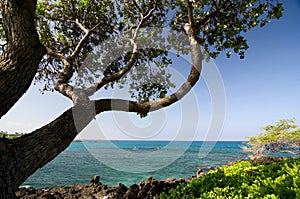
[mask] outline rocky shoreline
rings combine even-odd
[[[165,192],[172,188],[174,188],[181,183],[187,183],[188,179],[179,178],[179,179],[174,178],[170,178],[165,180],[157,180],[150,176],[147,180],[141,181],[139,185],[134,184],[129,187],[124,186],[126,185],[121,184],[112,187],[102,184],[99,180],[99,176],[95,176],[91,181],[89,185],[83,185],[63,186],[54,188],[44,189],[25,188],[21,188],[16,192],[17,198],[24,199],[63,199],[61,198],[76,199],[82,198],[91,199],[151,199],[158,195],[162,192]]]
[[[165,180],[157,180],[150,176],[146,181],[141,181],[139,185],[134,184],[129,187],[124,186],[126,185],[120,184],[117,186],[111,186],[103,185],[100,181],[100,176],[94,176],[90,181],[90,185],[81,185],[65,186],[57,187],[46,189],[36,189],[31,187],[27,188],[21,188],[16,192],[17,198],[24,199],[91,199],[152,199],[155,197],[160,195],[160,193],[165,192],[177,186],[181,183],[187,183],[190,179],[178,178],[169,178]],[[283,160],[283,157],[262,156],[249,160],[252,162],[264,164],[269,164]],[[217,167],[212,167],[205,171],[201,170],[203,169],[198,169],[195,176],[191,176],[198,178],[204,175],[209,170],[213,169],[217,169]],[[228,165],[234,164],[234,162],[227,162]]]

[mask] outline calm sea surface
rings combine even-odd
[[[194,175],[197,169],[202,168],[206,169],[212,166],[224,165],[229,162],[247,158],[247,153],[242,151],[243,142],[191,142],[145,141],[85,141],[83,142],[74,142],[61,154],[42,168],[41,168],[26,181],[23,185],[39,188],[43,188],[57,186],[79,184],[88,184],[90,179],[95,175],[99,175],[102,183],[109,185],[116,185],[122,183],[128,186],[146,179],[149,175],[157,179],[176,178],[180,177],[187,178]]]

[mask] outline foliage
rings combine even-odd
[[[162,193],[160,197],[162,199],[173,198],[183,198],[187,199],[198,198],[204,198],[202,199],[210,198],[214,199],[219,198],[234,198],[238,199],[249,198],[263,198],[267,199],[292,198],[300,198],[300,158],[296,159],[285,159],[281,162],[273,163],[269,165],[251,163],[248,161],[240,161],[233,165],[229,166],[224,166],[216,170],[211,171],[202,177],[193,179],[187,184],[182,184],[166,193]]]
[[[284,153],[290,153],[296,155],[300,155],[300,128],[295,123],[295,119],[284,119],[279,121],[274,125],[268,125],[263,128],[263,132],[255,136],[251,137],[247,143],[248,147],[244,149],[248,151],[255,155],[262,155],[265,153],[279,152]]]
[[[41,40],[45,46],[67,57],[74,52],[77,44],[85,34],[82,30],[82,27],[88,30],[94,29],[81,51],[79,56],[75,58],[72,63],[72,70],[78,71],[84,60],[98,45],[105,48],[101,50],[101,58],[109,59],[98,64],[100,73],[93,77],[88,76],[84,81],[90,80],[99,80],[100,78],[107,77],[120,71],[129,62],[131,53],[129,48],[127,52],[123,52],[117,60],[109,60],[111,54],[115,53],[119,50],[124,50],[124,46],[114,42],[115,47],[105,46],[104,41],[119,37],[120,33],[127,32],[132,33],[131,29],[135,29],[140,20],[140,13],[139,9],[143,9],[143,14],[152,7],[152,3],[141,2],[135,3],[127,1],[98,1],[94,0],[88,1],[81,0],[73,1],[66,0],[50,1],[44,0],[38,2],[36,14],[36,21]],[[53,83],[64,67],[61,61],[47,55],[42,61],[35,81],[44,81],[45,83],[43,90],[53,90]],[[135,63],[135,67],[149,67],[149,60],[164,66],[170,61],[162,50],[144,49],[144,53],[140,53],[139,58]],[[161,27],[167,12],[163,3],[157,3],[158,8],[154,11],[152,16],[144,23],[143,27]],[[130,81],[133,83],[138,81],[140,85],[135,84],[131,86],[133,88],[132,96],[135,97],[140,101],[146,101],[152,96],[152,92],[142,98],[138,94],[134,94],[135,91],[142,93],[135,89],[146,83],[139,79]],[[166,91],[158,86],[151,85],[147,91],[154,89],[159,91],[157,92]],[[105,88],[112,86],[117,82],[122,83],[119,81],[109,83]],[[91,84],[97,83],[95,81]]]
[[[282,4],[274,1],[239,0],[229,1],[223,1],[206,0],[202,1],[192,1],[196,15],[195,20],[197,24],[198,33],[198,41],[212,57],[218,56],[221,51],[226,51],[227,58],[231,56],[232,52],[237,53],[242,58],[244,58],[245,52],[249,47],[246,40],[242,34],[243,33],[257,26],[263,27],[272,19],[281,17],[283,9]],[[176,17],[172,19],[174,28],[180,28],[187,18],[187,11],[184,5],[184,1],[176,1],[175,5],[181,9],[177,9]]]
[[[66,57],[70,56],[75,50],[78,43],[85,35],[83,28],[89,30],[93,29],[92,33],[85,42],[77,57],[72,57],[71,64],[72,70],[77,71],[86,57],[95,47],[108,38],[115,38],[121,33],[136,29],[141,20],[141,16],[145,16],[150,9],[155,8],[149,17],[141,24],[140,28],[148,27],[169,28],[182,32],[184,26],[189,20],[189,16],[186,1],[182,0],[156,1],[147,1],[143,0],[137,1],[116,1],[57,0],[53,1],[39,0],[36,11],[36,25],[42,43],[53,51],[61,54]],[[262,27],[273,19],[278,19],[282,16],[283,8],[282,4],[274,0],[259,1],[261,0],[231,0],[225,1],[205,0],[203,1],[189,1],[193,11],[192,15],[194,20],[193,28],[195,36],[200,45],[213,57],[217,57],[224,50],[229,58],[233,51],[243,58],[245,52],[249,47],[243,33],[257,26]],[[168,83],[161,82],[161,85],[153,84],[141,80],[141,78],[131,79],[130,92],[132,97],[143,102],[159,98],[165,95],[172,85],[169,81],[168,72],[164,72],[162,80]],[[45,82],[43,90],[53,90],[53,85],[62,71],[64,67],[63,63],[57,58],[46,55],[42,61],[36,76],[36,81]],[[166,71],[165,67],[172,63],[168,57],[168,53],[159,49],[144,49],[144,53],[139,53],[138,59],[135,63],[133,68],[146,68],[153,64],[158,65],[159,71]],[[118,60],[109,65],[103,65],[103,70],[99,77],[107,77],[123,69],[129,61],[130,51],[123,53]],[[174,39],[170,41],[173,48],[180,53],[185,53],[189,52],[189,46],[181,43],[182,39]],[[113,86],[116,82],[123,83],[126,81],[117,80],[108,84],[108,86]],[[149,79],[154,79],[156,74],[154,74],[154,78],[149,75]],[[102,51],[104,55],[106,51]],[[166,89],[164,85],[168,85]]]
[[[23,135],[23,133],[19,133],[17,132],[13,134],[7,133],[6,131],[4,132],[5,131],[0,131],[0,138],[5,138],[12,139],[17,138]]]

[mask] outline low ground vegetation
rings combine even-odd
[[[180,198],[186,199],[199,198],[204,199],[209,198],[213,199],[232,198],[238,199],[251,198],[278,199],[289,198],[300,198],[300,158],[294,159],[286,158],[282,161],[273,163],[268,165],[264,164],[255,163],[248,161],[240,161],[230,166],[224,166],[216,170],[212,170],[202,177],[192,179],[189,183],[180,185],[174,189],[172,189],[167,193],[162,193],[160,196],[161,199]]]

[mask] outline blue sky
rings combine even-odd
[[[250,48],[246,53],[245,59],[241,60],[234,54],[229,60],[223,55],[214,61],[219,70],[223,80],[226,93],[226,115],[223,128],[218,139],[223,140],[244,140],[245,136],[254,135],[260,132],[262,127],[284,118],[296,118],[300,125],[300,65],[299,61],[300,55],[300,1],[296,0],[284,1],[284,16],[279,20],[273,21],[262,29],[257,28],[247,33],[246,35]],[[174,139],[179,131],[183,131],[188,136],[194,136],[198,139],[204,139],[212,116],[210,96],[203,78],[194,89],[198,107],[188,106],[190,101],[179,103],[168,108],[160,113],[155,113],[142,121],[134,114],[117,114],[105,113],[97,117],[97,121],[92,122],[82,134],[81,138],[100,138],[99,131],[103,133],[102,138],[111,139],[130,139],[134,137],[158,139]],[[12,132],[29,132],[46,124],[58,116],[65,110],[72,106],[71,102],[55,92],[42,95],[38,92],[38,87],[32,86],[16,105],[0,120],[1,130]],[[193,118],[187,117],[183,118],[184,111],[196,111],[198,125],[197,129],[189,129],[196,124]],[[129,118],[133,125],[128,125],[120,123],[121,118]],[[155,122],[161,123],[159,129]],[[196,131],[196,134],[188,134],[192,131]],[[163,119],[163,121],[155,120],[155,118]],[[185,129],[178,130],[181,126]],[[193,96],[189,99],[193,101]]]

